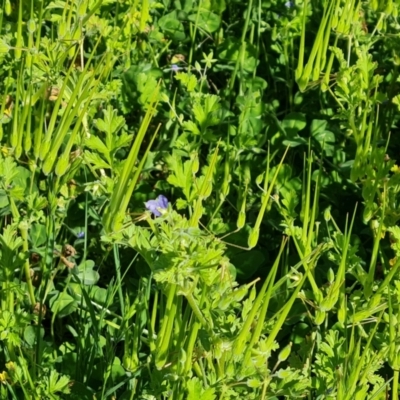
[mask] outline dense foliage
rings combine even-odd
[[[400,166],[395,163],[399,152],[400,29],[398,0],[247,0],[162,0],[0,0],[0,399],[171,399],[175,400],[254,399],[399,399],[400,325]]]

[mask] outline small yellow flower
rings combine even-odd
[[[4,372],[0,373],[0,383],[4,384],[9,380],[9,376],[7,372],[6,371],[2,371]]]
[[[400,173],[400,169],[398,165],[394,165],[391,169],[392,172],[396,174]]]

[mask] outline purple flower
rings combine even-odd
[[[160,210],[166,210],[168,207],[168,201],[166,197],[162,195],[160,195],[154,200],[150,200],[144,203],[147,210],[154,214],[153,215],[157,217],[161,216],[161,214]]]
[[[78,239],[80,239],[84,238],[85,234],[85,232],[83,231],[81,231],[76,234],[76,235]]]
[[[174,64],[173,63],[171,67],[172,71],[177,72],[181,69],[180,68],[178,65]]]
[[[286,6],[284,7],[291,8],[295,5],[294,4],[293,1],[287,1],[284,5]]]

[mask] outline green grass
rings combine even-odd
[[[0,0],[0,399],[148,399],[161,400],[272,399],[399,399],[400,239],[400,170],[396,158],[398,154],[399,85],[398,6],[396,1],[317,0],[201,1],[66,0]]]

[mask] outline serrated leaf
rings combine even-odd
[[[111,166],[105,161],[96,153],[93,153],[89,151],[86,151],[85,154],[85,160],[91,164],[94,169],[109,168],[111,168]]]
[[[198,378],[192,378],[187,384],[188,395],[187,400],[197,400],[202,398],[202,394],[203,390],[202,384]]]
[[[129,146],[132,141],[133,135],[124,132],[117,138],[116,138],[113,144],[113,151],[114,151],[122,147]]]
[[[104,115],[104,119],[97,119],[95,122],[97,128],[108,135],[116,134],[123,126],[125,123],[124,117],[117,115],[117,111],[112,106],[108,106],[106,110],[103,110]],[[111,144],[108,144],[108,147],[111,148]]]
[[[90,137],[85,140],[85,145],[91,149],[92,150],[96,150],[100,152],[104,155],[105,155],[108,160],[109,156],[109,150],[103,141],[98,137],[94,135],[91,135]]]
[[[60,374],[54,369],[52,369],[50,373],[49,381],[49,385],[48,389],[51,394],[59,393],[60,392],[66,394],[70,393],[69,384],[70,382],[68,377],[63,375],[61,377]]]
[[[200,131],[197,126],[193,121],[184,121],[182,125],[185,130],[190,132],[196,135],[200,135]]]

